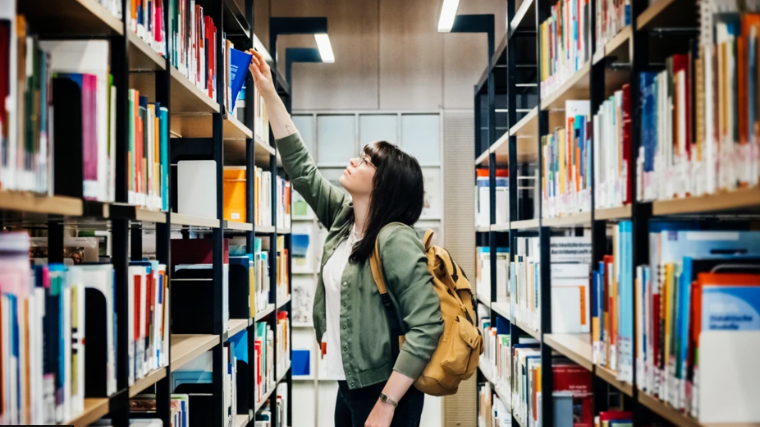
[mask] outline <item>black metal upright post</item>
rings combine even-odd
[[[270,252],[269,256],[270,276],[270,299],[275,305],[275,309],[269,317],[269,323],[273,333],[275,372],[275,378],[271,378],[274,388],[269,399],[270,408],[275,414],[276,404],[276,390],[278,377],[281,373],[276,368],[280,355],[278,350],[279,344],[276,333],[277,329],[278,302],[277,299],[277,267],[278,263],[277,238],[277,167],[276,156],[270,156],[271,184],[271,218],[274,231],[269,235],[270,241]]]
[[[482,301],[490,307],[492,302],[496,301],[497,277],[497,251],[496,232],[491,229],[490,225],[496,224],[496,153],[490,152],[488,157],[489,161],[489,251],[490,255],[489,259],[490,277],[490,301]],[[488,131],[487,150],[490,150],[490,146],[495,142],[496,138],[495,109],[495,76],[491,66],[489,56],[489,72],[487,84],[488,96]]]

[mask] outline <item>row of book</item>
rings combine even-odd
[[[491,294],[491,280],[492,274],[490,262],[491,256],[490,247],[476,247],[476,293],[478,300],[487,303],[492,301]],[[508,298],[509,258],[509,247],[497,247],[496,262],[496,297],[493,301],[500,302],[506,302]]]
[[[121,20],[122,18],[122,0],[97,0],[99,4],[105,8],[114,16]]]
[[[170,56],[172,65],[192,83],[212,99],[216,100],[216,79],[218,78],[216,66],[217,44],[217,38],[221,36],[212,18],[204,14],[204,8],[194,0],[172,0],[168,4],[169,22],[168,40]]]
[[[632,195],[631,156],[631,103],[630,86],[627,84],[603,102],[593,119],[593,132],[597,137],[593,138],[594,158],[594,176],[595,208],[609,208],[622,206],[631,202]]]
[[[566,214],[589,211],[591,204],[591,143],[590,102],[586,101],[567,100],[565,104],[565,128],[559,127],[549,134],[541,137],[543,179],[542,188],[542,204],[544,217],[555,217]]]
[[[594,0],[596,13],[595,20],[595,51],[599,51],[603,50],[605,45],[621,31],[625,27],[631,24],[631,4],[630,0]]]
[[[164,23],[164,16],[167,0],[131,0],[131,6],[128,16],[128,26],[132,32],[144,41],[155,51],[162,56],[166,56],[166,35]],[[168,0],[169,5],[174,5],[176,0]]]
[[[643,72],[639,76],[642,103],[641,144],[637,160],[638,200],[647,201],[691,197],[730,191],[760,184],[760,149],[758,103],[758,32],[760,28],[760,11],[755,4],[745,8],[732,2],[722,2],[719,7],[712,1],[702,1],[699,7],[700,31],[699,44],[691,47],[689,51],[669,57],[662,72]]]
[[[254,111],[254,137],[263,143],[263,144],[268,146],[270,143],[270,128],[267,108],[263,97],[254,85],[253,105]],[[242,91],[240,92],[243,94],[246,92]]]
[[[168,155],[169,133],[169,110],[158,103],[149,103],[147,96],[141,96],[138,90],[131,89],[129,93],[128,180],[128,202],[133,205],[142,206],[152,210],[158,210],[167,211],[169,200],[169,162]]]
[[[541,384],[542,371],[540,351],[538,343],[515,344],[513,349],[512,366],[513,377],[512,384],[512,410],[513,416],[521,421],[521,425],[528,427],[536,427],[541,426],[541,408],[543,404],[552,404],[555,424],[559,426],[591,426],[594,421],[592,383],[592,372],[576,364],[565,358],[556,356],[551,360],[553,389],[551,393],[551,403],[544,402]]]
[[[484,351],[480,358],[479,365],[482,372],[487,373],[488,378],[495,388],[502,396],[510,396],[511,384],[512,353],[511,338],[509,331],[509,326],[506,319],[499,317],[483,317],[479,319],[481,334],[484,338]]]
[[[551,270],[551,287],[552,333],[590,333],[589,286],[589,267],[591,255],[591,242],[589,237],[559,237],[551,237],[550,248]],[[516,242],[515,260],[510,264],[510,309],[514,320],[535,331],[540,331],[541,296],[540,287],[540,266],[539,239],[534,237],[517,237]]]
[[[287,384],[282,383],[277,386],[276,393],[276,406],[273,410],[268,402],[255,416],[253,427],[288,427],[287,407],[288,401]]]
[[[550,16],[540,24],[541,58],[540,69],[541,92],[542,99],[548,96],[590,60],[592,55],[591,36],[592,19],[591,14],[591,3],[583,0],[561,0],[551,7]]]
[[[276,376],[275,346],[274,341],[275,337],[270,325],[265,322],[257,322],[255,328],[254,353],[254,367],[256,374],[256,382],[254,385],[254,397],[256,402],[261,402],[276,386],[277,379]]]
[[[619,380],[628,383],[633,383],[633,307],[632,225],[631,221],[622,221],[612,227],[612,254],[606,255],[598,264],[592,273],[591,293],[592,297],[592,332],[593,362],[614,372]]]
[[[493,390],[490,383],[486,382],[479,385],[478,396],[478,420],[477,418],[478,427],[511,427],[511,413],[508,406],[499,399],[493,397]]]
[[[129,384],[131,385],[155,370],[168,365],[169,345],[169,286],[166,266],[155,261],[132,261],[128,270],[129,277],[128,284],[129,317],[127,321],[131,332],[128,352],[129,368]]]
[[[491,224],[490,217],[490,194],[489,169],[477,169],[476,188],[476,227],[486,227]],[[496,169],[495,174],[496,178],[495,195],[496,199],[495,214],[495,224],[507,224],[509,221],[509,186],[508,169]]]
[[[0,58],[0,96],[5,100],[0,107],[0,188],[79,197],[106,202],[113,201],[115,196],[115,132],[111,132],[114,128],[116,99],[109,72],[109,42],[105,40],[59,40],[41,41],[33,35],[25,18],[15,14],[15,2],[11,1],[0,6],[0,51],[5,52]]]
[[[254,249],[253,260],[255,264],[255,274],[254,285],[255,289],[252,298],[251,313],[253,318],[256,313],[264,311],[270,303],[270,293],[271,285],[269,269],[269,252],[262,249],[262,239],[257,237],[254,241]]]
[[[30,255],[40,254],[40,247],[32,248],[28,234],[20,232],[0,234],[0,247],[2,251],[2,325],[2,371],[7,375],[0,392],[0,419],[3,424],[53,424],[72,419],[84,411],[84,397],[106,397],[116,392],[117,347],[114,270],[112,264],[98,263],[74,265],[48,264],[44,258],[36,258],[30,274],[29,265]],[[135,262],[129,268],[129,319],[125,319],[130,327],[128,357],[130,385],[156,369],[167,365],[169,338],[167,301],[169,297],[164,266],[154,262]],[[71,258],[84,262],[82,248],[66,249],[79,255]]]

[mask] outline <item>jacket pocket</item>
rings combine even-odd
[[[463,380],[468,378],[476,371],[478,364],[478,359],[481,352],[482,344],[482,337],[478,329],[463,317],[457,316],[456,322],[454,322],[449,332],[448,340],[445,341],[445,354],[441,361],[442,368]]]

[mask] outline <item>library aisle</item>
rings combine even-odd
[[[760,3],[735,0],[116,0],[4,0],[0,2],[0,308],[0,424],[136,427],[341,427],[345,425],[385,427],[406,414],[420,427],[760,427]],[[397,202],[407,190],[394,179],[409,172],[420,185],[419,214],[402,213],[387,222],[414,217],[387,240],[412,236],[403,249],[429,263],[431,289],[424,288],[429,271],[418,267],[408,281],[383,255],[379,232],[380,274],[390,285],[381,297],[369,259],[354,258],[362,245],[341,249],[340,242],[372,232],[345,227],[381,219],[382,209],[361,200]],[[425,397],[398,385],[411,367],[459,385]],[[398,176],[382,175],[388,166],[368,144],[386,140],[414,158]],[[360,168],[372,189],[360,198],[346,179]],[[347,273],[331,281],[329,258],[345,253]],[[264,67],[249,50],[255,48],[271,71],[255,83],[249,67]],[[301,137],[276,141],[275,135],[292,135],[289,116]],[[418,292],[415,298],[395,294],[397,285]],[[393,197],[376,191],[396,181]],[[433,332],[443,323],[436,347]]]

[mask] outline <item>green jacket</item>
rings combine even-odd
[[[439,298],[434,290],[423,245],[413,228],[399,224],[394,224],[383,229],[379,236],[380,252],[386,283],[397,313],[402,320],[406,338],[395,364],[392,359],[389,328],[379,292],[373,279],[368,261],[356,264],[348,262],[342,277],[340,328],[343,366],[348,385],[351,389],[360,388],[387,381],[393,369],[415,380],[420,376],[437,347],[443,327]],[[314,301],[313,319],[319,344],[326,329],[325,291],[322,279],[322,269],[341,241],[346,238],[353,223],[353,206],[348,196],[321,175],[303,143],[301,136],[297,133],[276,141],[283,165],[295,189],[313,209],[319,221],[329,229],[325,244]]]

